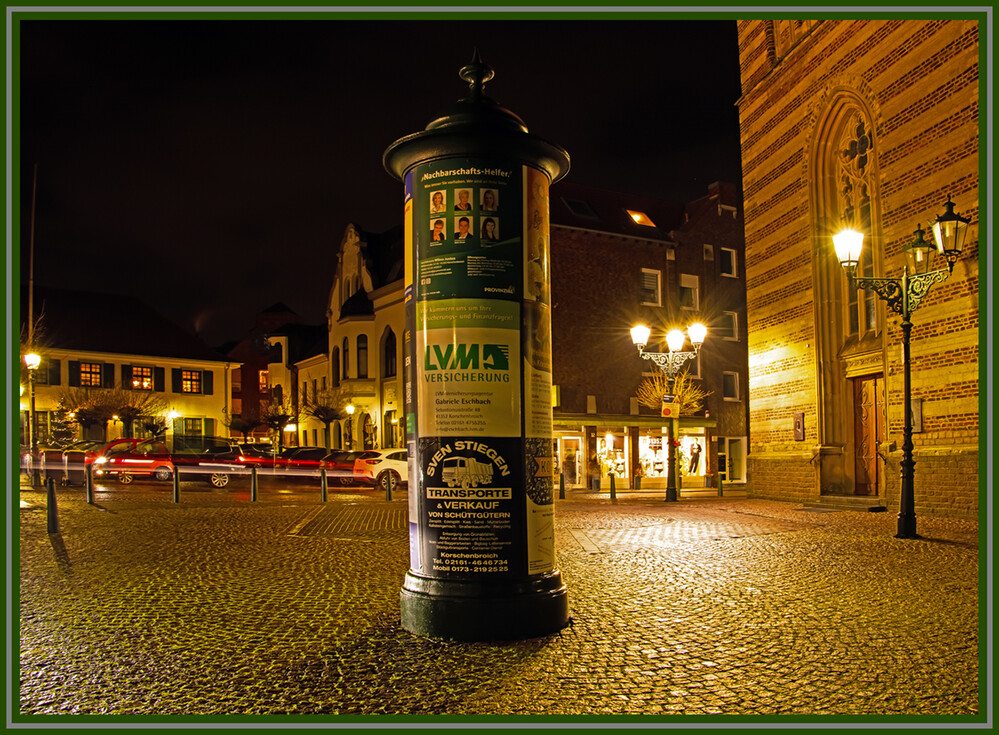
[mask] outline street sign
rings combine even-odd
[[[679,417],[680,404],[675,395],[668,394],[664,394],[662,398],[662,417],[673,418]]]

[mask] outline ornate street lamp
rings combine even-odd
[[[39,484],[39,480],[37,468],[38,461],[35,398],[35,371],[39,367],[41,358],[38,354],[32,352],[25,355],[23,359],[28,370],[29,396],[28,440],[30,459],[30,483],[33,487]]]
[[[697,356],[699,349],[706,337],[707,329],[703,324],[697,323],[689,325],[686,336],[680,329],[674,329],[667,334],[666,339],[669,353],[645,352],[651,330],[645,325],[636,325],[631,330],[631,335],[641,357],[654,363],[667,375],[669,391],[672,392],[675,377],[684,363]],[[676,482],[676,454],[673,428],[675,419],[671,417],[667,425],[668,435],[668,446],[667,450],[668,468],[666,502],[675,502],[679,500]],[[682,351],[688,335],[693,347],[693,351]]]
[[[948,196],[944,213],[931,225],[936,245],[923,239],[924,231],[918,224],[913,241],[904,249],[907,263],[900,278],[859,277],[855,275],[863,243],[863,234],[852,230],[844,230],[833,236],[836,253],[854,288],[872,291],[902,318],[903,406],[903,458],[901,462],[900,512],[898,517],[896,538],[918,538],[914,508],[914,470],[912,430],[910,357],[911,316],[933,285],[947,279],[962,251],[970,220],[955,213],[953,203]],[[930,271],[934,250],[946,258],[948,268]]]

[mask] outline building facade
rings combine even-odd
[[[645,197],[559,183],[551,188],[551,269],[553,316],[553,379],[555,386],[554,426],[557,458],[567,486],[609,487],[612,473],[616,487],[654,490],[666,487],[668,443],[662,411],[641,404],[636,395],[643,381],[654,376],[659,369],[640,357],[630,335],[630,327],[641,321],[653,330],[648,351],[666,351],[665,332],[701,321],[708,327],[708,337],[696,358],[685,364],[693,383],[708,394],[699,412],[679,419],[677,466],[681,477],[678,487],[717,487],[718,479],[737,487],[746,481],[747,395],[745,284],[743,273],[742,214],[737,190],[732,185],[713,184],[705,196],[680,206]]]
[[[32,348],[42,359],[31,378],[34,391],[34,421],[37,446],[47,445],[54,413],[62,402],[67,411],[76,411],[77,439],[110,441],[124,436],[142,438],[158,433],[167,436],[227,436],[226,421],[231,364],[208,346],[134,299],[100,294],[36,288],[34,313],[42,315]],[[31,387],[26,374],[22,374],[22,442],[28,437],[27,427],[31,416]]]
[[[710,336],[689,371],[695,383],[709,393],[702,410],[680,420],[680,458],[684,487],[717,486],[719,476],[735,487],[746,481],[747,411],[746,322],[742,240],[742,215],[736,188],[723,184],[713,184],[703,198],[682,204],[558,183],[551,190],[551,267],[553,322],[554,438],[556,455],[568,487],[588,486],[595,480],[608,489],[612,472],[620,488],[633,487],[638,469],[644,489],[666,488],[666,428],[659,410],[641,406],[635,396],[638,386],[657,369],[641,359],[630,337],[630,327],[639,320],[658,330],[654,349],[661,347],[666,327],[704,321]],[[351,224],[342,238],[329,309],[329,382],[355,413],[331,427],[333,448],[404,447],[402,341],[404,333],[402,229],[372,235]],[[691,463],[694,445],[701,447],[700,456]]]
[[[833,250],[831,235],[849,224],[866,234],[859,275],[896,278],[903,272],[903,250],[918,227],[928,228],[949,198],[972,223],[965,248],[949,279],[933,287],[914,315],[911,346],[916,511],[969,515],[977,510],[979,422],[978,304],[979,116],[979,26],[975,20],[756,20],[738,22],[743,97],[739,100],[745,213],[749,351],[750,439],[748,490],[752,495],[802,501],[898,508],[903,414],[900,318],[872,293],[851,288]]]
[[[402,342],[405,326],[403,299],[403,235],[401,226],[383,233],[367,233],[352,224],[347,226],[340,244],[336,271],[330,293],[328,314],[330,383],[349,412],[347,418],[331,425],[332,448],[353,450],[399,447],[405,446],[404,393],[402,362]]]

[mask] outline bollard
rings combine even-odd
[[[609,474],[610,482],[610,496],[611,500],[616,500],[616,495],[615,476],[614,472]]]
[[[94,500],[93,479],[93,465],[86,465],[84,469],[84,478],[86,494],[86,502],[89,504],[93,504]]]
[[[565,482],[564,473],[560,473],[559,480],[559,499],[565,499]]]
[[[719,472],[718,479],[718,495],[719,497],[723,496],[723,482],[721,474]]]
[[[321,468],[320,472],[321,484],[321,500],[323,503],[327,502],[328,494],[328,483],[327,476],[325,468]]]
[[[386,501],[392,501],[392,487],[394,480],[390,474],[386,482]]]
[[[55,534],[59,533],[54,478],[48,477],[45,482],[47,493],[47,529],[49,534]]]
[[[251,502],[256,502],[258,494],[258,487],[257,468],[254,464],[251,468]]]
[[[69,462],[68,455],[63,452],[63,479],[61,484],[65,486],[70,485]]]
[[[173,503],[180,503],[179,469],[175,464],[174,464],[172,475],[173,489]]]

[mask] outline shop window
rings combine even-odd
[[[725,482],[746,482],[746,441],[745,437],[717,437],[718,468],[719,478]]]

